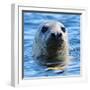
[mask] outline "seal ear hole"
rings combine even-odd
[[[48,30],[48,26],[43,26],[41,30],[42,32],[43,33],[44,33]]]
[[[61,29],[65,34],[66,30],[65,27],[61,27]]]

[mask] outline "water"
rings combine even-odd
[[[48,13],[32,12],[24,12],[24,17],[23,15],[24,21],[24,78],[28,78],[29,79],[33,77],[38,77],[55,76],[80,76],[80,15],[78,14],[73,14],[57,13]],[[33,60],[32,56],[31,52],[32,54],[33,39],[34,41],[35,34],[38,29],[38,26],[44,21],[46,20],[57,20],[61,22],[67,27],[68,31],[69,47],[70,62],[68,67],[66,73],[57,73],[54,71],[48,71],[43,67],[39,66],[35,61],[36,60]]]

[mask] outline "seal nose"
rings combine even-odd
[[[62,33],[58,33],[57,36],[57,38],[62,37]]]
[[[52,32],[51,37],[56,38],[57,38],[57,39],[62,37],[62,33],[57,33],[56,36],[54,32],[53,34]]]
[[[55,33],[51,33],[51,37],[55,38],[56,37]]]

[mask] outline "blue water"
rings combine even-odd
[[[24,17],[24,78],[29,78],[29,79],[33,77],[38,77],[55,76],[80,76],[80,15],[78,14],[73,14],[57,13],[48,13],[32,12],[24,12],[23,19]],[[61,22],[67,27],[68,31],[69,46],[69,50],[70,62],[68,67],[66,73],[57,73],[54,71],[47,71],[45,67],[42,67],[38,65],[32,57],[32,50],[33,42],[35,35],[36,31],[37,33],[38,27],[39,25],[45,21],[46,20],[57,20]]]

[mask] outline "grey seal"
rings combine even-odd
[[[69,59],[68,55],[69,56],[68,44],[68,40],[67,29],[61,22],[57,21],[47,21],[43,23],[39,26],[39,28],[36,33],[33,45],[32,52],[33,56],[37,62],[41,65],[46,66],[50,69],[58,69],[63,70],[67,67]]]

